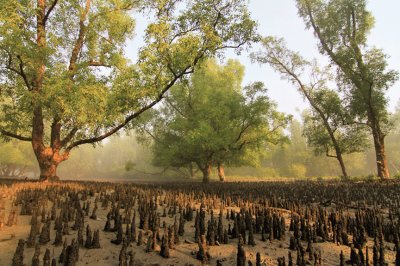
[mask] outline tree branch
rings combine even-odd
[[[43,20],[44,21],[43,23],[45,24],[50,14],[56,5],[58,1],[59,0],[54,0],[50,7],[46,13]]]
[[[186,115],[173,104],[171,103],[167,97],[164,98],[167,103],[175,110],[183,117],[186,117]]]
[[[20,56],[18,54],[17,57],[20,62],[19,65],[19,70],[13,67],[12,66],[12,56],[10,52],[5,49],[4,50],[8,55],[7,66],[6,64],[5,68],[17,74],[23,78],[25,84],[29,91],[30,89],[31,91],[31,87],[28,81],[28,79],[25,73],[24,72],[23,67],[24,65],[22,60]]]
[[[151,131],[146,128],[146,126],[143,126],[142,129],[154,140],[159,143],[162,143]]]
[[[61,147],[63,147],[69,142],[70,142],[75,135],[78,130],[77,126],[76,128],[75,126],[67,135],[62,141],[61,139]]]
[[[91,138],[85,139],[80,140],[73,143],[67,147],[68,151],[80,145],[85,144],[98,142],[112,135],[117,132],[124,127],[131,121],[146,111],[150,109],[163,99],[164,95],[175,83],[178,79],[178,77],[175,77],[158,95],[155,100],[150,103],[139,110],[130,115],[125,118],[124,122],[118,125],[111,129],[107,132],[99,136]]]
[[[109,68],[112,66],[101,62],[100,62],[92,60],[89,60],[87,63],[88,66],[100,66]]]
[[[57,149],[61,148],[60,145],[60,133],[61,127],[60,120],[58,117],[54,117],[51,127],[51,136],[50,145],[53,149]]]
[[[90,8],[90,0],[86,0],[86,5],[85,10],[82,14],[80,18],[79,25],[79,32],[78,37],[76,41],[70,58],[69,66],[68,70],[72,72],[71,75],[71,79],[73,78],[75,73],[74,73],[76,69],[76,64],[83,45],[84,40],[87,28],[84,23],[85,21]]]
[[[23,141],[32,141],[32,138],[31,137],[27,137],[23,136],[13,133],[7,131],[2,129],[0,129],[0,133],[4,135],[5,136],[17,139]]]
[[[28,81],[28,79],[24,71],[24,65],[22,59],[20,55],[17,55],[18,60],[20,61],[19,65],[20,71],[20,75],[23,79],[25,84],[30,92],[31,88],[31,87]]]
[[[337,156],[333,155],[330,155],[329,152],[329,148],[326,148],[326,156],[330,158],[336,158],[337,160]]]

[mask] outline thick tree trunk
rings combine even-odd
[[[384,136],[378,132],[373,132],[374,143],[376,158],[377,167],[377,171],[378,177],[382,178],[380,179],[385,179],[390,177],[385,149],[384,138]]]
[[[217,170],[218,168],[218,175],[221,182],[224,182],[225,181],[225,177],[224,166],[222,163],[218,163]]]
[[[212,167],[211,163],[207,163],[207,165],[203,168],[201,170],[203,174],[203,181],[201,182],[205,183],[209,183],[210,179],[210,178]]]
[[[53,181],[59,181],[59,178],[56,173],[58,165],[54,162],[39,161],[40,172],[40,176],[39,180],[42,181],[46,182],[48,181],[52,182]]]
[[[54,149],[49,147],[45,147],[42,145],[33,145],[36,158],[38,162],[40,171],[40,176],[39,181],[57,181],[60,179],[57,175],[57,168],[60,163],[68,159],[70,153],[64,152],[61,156],[58,149]]]

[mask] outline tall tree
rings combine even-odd
[[[203,182],[209,182],[212,166],[217,165],[222,182],[224,178],[223,165],[234,166],[256,164],[267,143],[278,143],[284,139],[281,130],[288,122],[288,117],[276,111],[276,105],[266,96],[264,86],[260,83],[255,83],[242,89],[241,82],[244,68],[235,61],[230,61],[224,66],[219,66],[213,61],[208,61],[186,82],[174,87],[168,96],[163,107],[145,126],[154,139],[154,161],[156,165],[163,166],[184,167],[194,162],[203,174]]]
[[[253,59],[261,63],[267,63],[275,70],[280,73],[283,78],[287,79],[296,86],[301,94],[309,103],[311,107],[311,111],[305,118],[305,129],[303,133],[318,155],[323,153],[327,156],[337,159],[344,177],[348,176],[343,158],[343,154],[362,151],[367,144],[367,139],[363,128],[354,122],[355,117],[350,114],[342,102],[337,92],[328,88],[328,84],[331,80],[328,69],[320,69],[315,62],[310,62],[306,60],[300,55],[287,48],[283,39],[277,39],[273,37],[263,38],[262,44],[264,49],[257,53],[252,54]],[[309,81],[305,82],[303,77],[307,74],[311,75]]]
[[[255,23],[250,17],[244,0],[108,0],[100,1],[82,0],[78,1],[40,0],[12,0],[0,2],[0,102],[1,106],[0,121],[0,132],[2,137],[31,142],[40,168],[40,180],[55,179],[57,166],[68,158],[72,149],[84,144],[96,143],[116,133],[160,101],[168,90],[181,78],[193,72],[195,67],[203,58],[216,55],[224,48],[234,48],[240,51],[244,45],[256,40]],[[138,61],[133,65],[123,53],[127,40],[133,36],[135,11],[148,13],[150,21],[145,32],[144,43],[138,54]]]
[[[314,97],[324,114],[323,116],[313,108],[303,113],[303,124],[304,122],[303,134],[307,140],[307,143],[312,147],[316,155],[320,155],[324,154],[328,157],[335,158],[339,162],[343,178],[348,176],[347,168],[342,155],[361,152],[365,151],[369,146],[369,139],[365,126],[353,122],[352,118],[343,106],[342,102],[335,91],[328,89],[324,89],[315,93]]]
[[[328,56],[332,62],[337,68],[339,76],[338,81],[342,83],[341,86],[347,95],[353,112],[358,117],[359,123],[365,124],[369,127],[373,137],[377,167],[377,173],[380,178],[389,178],[389,173],[385,147],[385,137],[388,132],[389,122],[385,92],[397,79],[397,72],[387,69],[386,55],[380,49],[367,47],[367,37],[374,23],[373,15],[366,9],[366,0],[296,0],[299,14],[305,21],[307,28],[311,28],[319,42],[319,48],[321,53]]]

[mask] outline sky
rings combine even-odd
[[[253,17],[259,24],[259,31],[262,36],[271,36],[283,37],[286,41],[289,48],[298,52],[307,59],[318,58],[323,61],[327,62],[325,58],[321,58],[317,49],[317,41],[311,30],[306,30],[303,20],[297,15],[297,11],[294,0],[250,0],[249,7]],[[383,49],[385,53],[391,57],[388,60],[389,68],[400,71],[400,15],[399,17],[400,4],[400,0],[368,0],[368,7],[375,18],[375,26],[370,35],[368,41],[369,44]],[[300,116],[299,110],[307,108],[307,104],[297,90],[285,80],[281,80],[279,74],[275,72],[267,65],[252,64],[247,53],[237,57],[246,67],[245,83],[256,81],[260,81],[264,82],[269,90],[270,97],[278,103],[278,110],[292,114],[299,118]],[[389,101],[389,110],[393,112],[400,98],[400,82],[398,82],[390,88],[387,94]],[[260,48],[254,47],[255,51]],[[234,56],[231,52],[227,54]]]
[[[310,30],[306,30],[303,20],[297,15],[297,11],[294,0],[249,0],[249,8],[253,18],[259,23],[259,33],[263,36],[275,36],[284,38],[288,46],[291,50],[298,51],[301,55],[307,59],[317,58],[321,62],[328,63],[327,59],[318,54],[317,45],[317,41]],[[257,81],[262,81],[268,89],[269,95],[278,105],[278,110],[293,115],[300,120],[300,111],[308,107],[308,105],[293,85],[289,84],[286,80],[282,80],[278,73],[274,72],[268,65],[260,65],[256,63],[252,63],[249,57],[250,53],[260,50],[259,45],[254,45],[249,51],[243,52],[239,57],[232,51],[226,51],[226,59],[231,58],[238,59],[246,68],[244,80],[244,85]],[[369,44],[378,48],[382,48],[385,53],[390,56],[388,63],[389,68],[400,71],[400,31],[398,27],[400,20],[399,12],[400,8],[400,0],[368,0],[368,7],[375,18],[375,26],[370,35],[368,41]],[[128,44],[127,52],[134,60],[135,56],[132,51],[137,51],[143,33],[145,22],[144,18],[137,18],[137,35],[135,39]],[[389,110],[393,112],[400,98],[400,82],[398,82],[388,90],[387,95],[389,102]]]

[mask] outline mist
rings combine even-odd
[[[152,152],[149,143],[140,143],[135,133],[131,133],[112,137],[96,146],[84,145],[71,152],[70,159],[60,164],[57,173],[62,179],[71,180],[90,180],[94,179],[109,180],[152,180],[187,179],[191,178],[187,169],[166,169],[154,166],[152,162]],[[340,176],[340,170],[336,160],[322,155],[318,156],[314,154],[312,148],[308,146],[305,138],[302,134],[302,123],[294,119],[290,125],[288,134],[289,142],[282,145],[266,147],[266,154],[257,167],[226,167],[226,174],[228,179],[245,178],[259,178],[272,179],[280,177],[289,178],[315,178],[336,177]],[[28,143],[18,142],[0,143],[2,151],[0,159],[0,164],[3,169],[7,165],[22,171],[21,177],[37,178],[39,174],[39,169],[31,147]],[[375,156],[371,141],[370,146],[365,152],[346,155],[344,159],[350,176],[369,176],[376,175]],[[400,130],[394,130],[387,136],[387,152],[389,160],[390,172],[392,176],[398,176],[400,168]],[[217,172],[215,166],[212,172],[212,178],[217,179]],[[196,171],[195,179],[201,180],[201,174]],[[398,122],[393,125],[397,128]],[[398,117],[398,113],[394,117]]]

